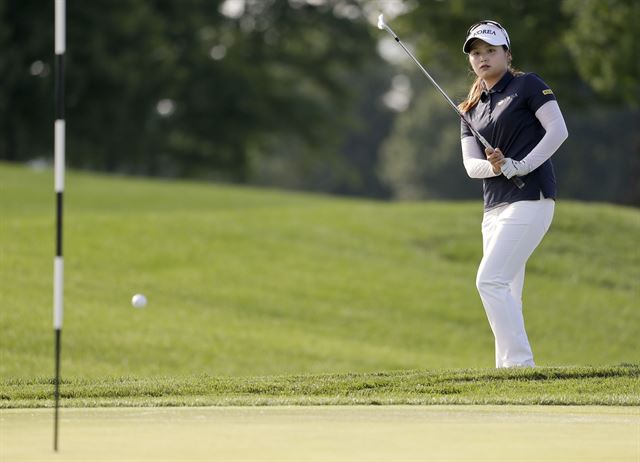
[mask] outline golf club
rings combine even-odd
[[[384,21],[383,13],[379,15],[377,25],[380,30],[386,30],[393,36],[395,40],[413,60],[423,73],[440,92],[454,110],[466,124],[474,135],[482,144],[486,148],[493,150],[493,147],[488,142],[471,124],[455,104],[426,70],[407,48],[393,31]],[[518,177],[513,176],[510,180],[521,190],[524,186],[524,182]]]

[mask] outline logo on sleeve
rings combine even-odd
[[[549,95],[553,94],[553,91],[550,89],[544,89],[543,91],[542,89],[542,94],[545,95]]]

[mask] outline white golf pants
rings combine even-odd
[[[555,202],[551,199],[543,199],[536,201],[521,201],[497,207],[485,212],[482,224],[483,246],[483,257],[478,270],[476,284],[495,339],[496,368],[523,366],[532,368],[535,364],[525,329],[522,311],[522,295],[526,262],[543,238],[551,223],[554,214]]]

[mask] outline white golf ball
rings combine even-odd
[[[141,294],[135,294],[132,298],[131,302],[133,307],[138,308],[143,308],[147,305],[147,300],[145,296]]]

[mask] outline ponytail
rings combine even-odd
[[[480,77],[476,77],[470,89],[466,99],[461,103],[457,106],[461,111],[461,112],[465,113],[472,109],[478,102],[480,100],[481,94],[484,88],[484,85]]]

